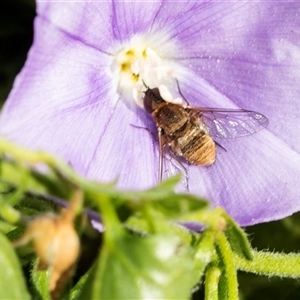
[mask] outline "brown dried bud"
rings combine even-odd
[[[39,260],[37,268],[39,270],[49,269],[49,288],[51,293],[52,299],[57,299],[69,278],[73,275],[74,265],[79,255],[80,249],[80,242],[77,234],[73,226],[73,221],[76,215],[76,211],[81,201],[81,194],[76,193],[75,198],[70,206],[62,212],[60,216],[54,215],[47,215],[39,217],[30,224],[22,237],[18,241],[14,242],[15,247],[26,243],[32,241]]]

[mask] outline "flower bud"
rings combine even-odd
[[[66,283],[73,274],[75,263],[79,255],[80,249],[80,243],[79,238],[74,228],[73,223],[80,199],[75,198],[71,205],[58,216],[53,214],[46,215],[39,217],[30,223],[23,236],[18,241],[14,242],[15,247],[26,243],[32,241],[35,250],[39,259],[37,269],[42,270],[49,269],[49,288],[52,299],[57,299],[61,293]]]

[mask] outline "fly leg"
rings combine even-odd
[[[147,130],[150,133],[156,137],[158,137],[159,147],[159,182],[163,181],[162,180],[163,170],[163,162],[164,156],[163,154],[165,142],[164,139],[162,129],[161,127],[158,127],[157,132],[157,134],[148,128],[138,126],[131,124],[130,125],[136,128]]]
[[[180,167],[180,168],[177,167],[179,170],[181,167],[181,171],[183,171],[186,183],[185,182],[185,187],[188,192],[189,190],[189,178],[187,168],[183,165],[178,156],[174,151],[170,145],[169,144],[167,148],[168,150],[169,155],[170,153],[171,158],[177,162]]]
[[[183,100],[187,103],[187,107],[188,106],[190,105],[186,98],[184,96],[182,92],[181,91],[178,80],[176,79],[175,78],[177,85],[178,91]]]
[[[158,127],[158,133],[159,151],[159,182],[163,181],[162,180],[163,168],[163,161],[164,157],[163,153],[164,149],[164,144],[165,144],[163,135],[161,127]]]
[[[226,148],[224,147],[220,144],[214,140],[214,143],[226,152],[227,152]]]
[[[151,129],[144,127],[139,126],[132,124],[130,124],[131,126],[139,129],[143,129],[147,131],[153,135],[156,136],[156,135]]]

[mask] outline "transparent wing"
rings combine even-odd
[[[191,108],[191,110],[198,112],[201,119],[207,127],[209,131],[209,133],[212,137],[227,138],[235,138],[250,135],[259,131],[264,128],[268,126],[269,121],[263,114],[253,111],[246,110],[240,109],[230,109],[208,108]]]

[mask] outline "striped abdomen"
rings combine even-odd
[[[200,120],[199,115],[195,115],[190,111],[186,109],[181,105],[174,104],[165,102],[159,105],[159,106],[152,114],[156,122],[157,126],[163,129],[163,136],[165,143],[169,145],[172,150],[192,164],[201,165],[209,165],[214,163],[216,154],[215,151],[215,143],[209,135],[204,125]]]

